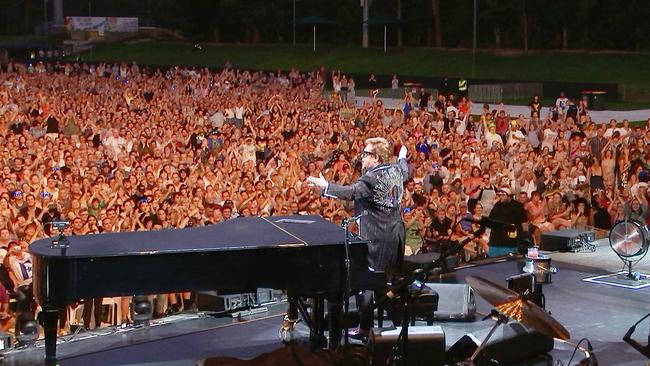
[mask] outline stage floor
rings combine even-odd
[[[277,334],[287,304],[279,304],[270,307],[268,312],[256,316],[250,320],[239,321],[226,317],[190,314],[171,317],[146,329],[137,329],[128,331],[104,329],[86,338],[79,336],[74,340],[61,342],[58,346],[59,363],[64,366],[89,365],[195,365],[196,360],[213,356],[248,358],[283,347]],[[546,306],[553,316],[571,332],[571,342],[576,342],[584,337],[589,338],[601,365],[624,366],[634,366],[645,365],[648,360],[621,340],[623,336],[632,324],[650,311],[650,288],[633,290],[586,282],[582,279],[607,272],[594,270],[589,264],[598,261],[585,262],[585,256],[608,255],[606,247],[599,247],[596,253],[562,253],[558,260],[553,254],[553,265],[558,266],[558,273],[553,276],[553,283],[545,285],[543,289],[546,299]],[[522,272],[523,260],[511,260],[462,268],[444,277],[443,282],[463,282],[466,275],[482,277],[505,286],[505,278]],[[481,314],[488,314],[492,307],[477,296],[478,320],[470,323],[458,322],[439,323],[445,332],[447,347],[452,345],[466,333],[483,332],[494,324],[492,320],[481,321]],[[38,365],[43,356],[42,345],[34,348],[4,353],[4,364]],[[566,364],[573,350],[573,345],[555,341],[556,347],[550,354],[555,362],[559,360]],[[647,320],[637,327],[634,338],[645,344],[649,332]],[[573,364],[584,356],[579,353]]]

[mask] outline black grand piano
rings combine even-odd
[[[52,248],[52,238],[37,241],[29,246],[33,261],[33,281],[35,298],[42,308],[41,320],[45,330],[46,364],[55,364],[58,310],[80,299],[110,296],[123,296],[188,291],[217,290],[222,293],[234,293],[251,292],[258,288],[286,289],[295,296],[336,298],[340,299],[345,281],[344,250],[345,230],[318,216],[276,216],[267,218],[257,217],[237,218],[219,224],[197,228],[76,236],[68,238],[69,248]],[[367,265],[367,241],[351,236],[350,249],[352,290],[377,289],[385,286],[385,279],[382,273],[371,271]]]

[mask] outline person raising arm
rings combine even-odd
[[[361,154],[363,175],[355,182],[349,185],[341,185],[329,182],[323,177],[322,173],[317,177],[311,176],[307,178],[308,185],[321,189],[325,197],[335,198],[354,201],[355,215],[367,211],[367,216],[362,218],[359,226],[361,236],[371,241],[368,246],[368,258],[369,266],[378,271],[384,271],[390,277],[396,274],[401,270],[403,258],[405,238],[405,229],[401,214],[400,205],[404,191],[404,182],[408,179],[407,150],[406,146],[401,147],[396,164],[390,164],[392,150],[387,140],[383,138],[370,138],[365,141],[365,146]],[[372,324],[373,304],[373,293],[367,292],[358,301],[361,319],[359,330],[352,330],[352,336],[366,337]]]

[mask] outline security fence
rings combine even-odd
[[[504,84],[489,84],[469,85],[469,99],[476,102],[497,103],[505,100],[520,99],[525,99],[530,98],[535,95],[543,96],[543,83],[508,83]]]

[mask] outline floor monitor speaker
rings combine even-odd
[[[415,366],[433,366],[444,365],[445,357],[445,335],[443,329],[439,326],[411,326],[409,329],[408,344],[407,348],[408,364]],[[398,327],[396,328],[385,328],[373,329],[370,335],[369,344],[372,354],[372,365],[386,365],[386,361],[392,354],[393,347],[396,343],[402,328]]]

